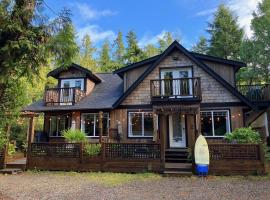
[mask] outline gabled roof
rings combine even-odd
[[[45,105],[43,100],[30,104],[32,105],[27,106],[22,110],[25,111],[42,112],[55,111],[64,111],[87,110],[95,110],[112,109],[113,105],[123,92],[123,81],[118,75],[110,73],[97,73],[97,75],[102,79],[102,83],[96,84],[92,92],[88,95],[75,104],[73,105],[69,105],[61,106],[57,105],[53,106],[47,106]]]
[[[235,68],[235,72],[239,70],[242,67],[246,67],[246,63],[238,61],[226,59],[218,57],[202,54],[194,52],[190,52],[190,54],[191,54],[196,58],[203,61],[217,62],[217,63],[230,65]],[[141,65],[151,64],[155,62],[161,55],[162,54],[157,54],[159,55],[154,56],[138,62],[130,64],[126,66],[114,71],[114,73],[119,75],[122,77],[125,72],[132,69],[139,67],[143,66]]]
[[[179,50],[193,62],[204,70],[217,81],[233,94],[249,106],[254,108],[254,105],[246,98],[241,94],[233,87],[226,81],[215,72],[213,70],[198,59],[191,53],[176,41],[174,41],[163,53],[159,55],[149,68],[147,68],[145,72],[128,88],[114,104],[113,106],[115,107],[119,106],[128,95],[148,76],[163,59],[170,53],[175,49]]]
[[[72,68],[82,72],[86,74],[87,77],[91,80],[96,83],[100,83],[101,81],[101,79],[99,77],[92,73],[93,72],[77,64],[73,63],[68,67],[62,66],[53,70],[47,74],[47,77],[51,77],[49,76],[56,78],[56,79],[59,78],[60,73],[65,72],[63,71],[67,71]]]

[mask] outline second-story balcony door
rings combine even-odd
[[[74,92],[73,88],[78,88],[82,90],[83,90],[84,86],[84,85],[83,79],[64,79],[62,80],[61,81],[61,87],[60,102],[64,102],[60,104],[63,105],[72,105],[73,98],[74,94],[75,90]]]
[[[165,69],[161,71],[161,80],[162,78],[161,87],[161,95],[163,96],[180,98],[181,97],[188,97],[192,95],[192,80],[188,78],[192,78],[192,73],[191,68],[176,68],[174,69]]]

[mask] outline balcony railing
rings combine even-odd
[[[239,92],[251,101],[254,102],[261,102],[270,101],[270,84],[259,84],[257,85],[238,85],[237,87]]]
[[[159,100],[201,100],[201,89],[200,78],[190,77],[192,78],[186,78],[166,79],[161,79],[151,80],[151,93],[152,101]]]
[[[78,102],[85,96],[85,92],[83,91],[79,88],[74,87],[72,88],[52,88],[46,89],[44,97],[44,101],[46,106],[65,105],[73,105],[77,102]]]

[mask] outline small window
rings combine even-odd
[[[98,137],[100,133],[99,128],[99,113],[83,113],[81,117],[81,130],[85,133],[87,137]],[[103,136],[107,136],[108,135],[109,121],[109,114],[107,113],[103,113]]]
[[[70,128],[71,126],[71,115],[68,115],[64,116],[50,116],[49,122],[50,121],[49,131],[49,135],[52,137],[60,137],[62,136],[61,133],[63,131]]]
[[[152,112],[129,112],[128,116],[129,126],[129,137],[152,137],[153,135],[153,116]]]
[[[214,111],[202,111],[201,114],[201,131],[204,136],[211,137],[223,137],[226,133],[230,132],[230,124],[229,111],[227,110],[218,110]]]

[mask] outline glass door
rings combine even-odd
[[[185,123],[185,115],[182,115],[178,113],[176,114],[169,115],[169,144],[170,148],[182,148],[186,147],[186,142]]]
[[[174,97],[178,98],[192,95],[192,80],[188,78],[192,77],[192,73],[191,68],[175,68],[173,69],[165,69],[161,71],[161,95],[163,96],[170,97]]]
[[[60,99],[61,105],[72,105],[73,98],[75,90],[74,92],[74,89],[75,87],[80,89],[83,90],[84,86],[84,82],[83,84],[84,79],[64,79],[62,80],[61,81],[61,86]]]

